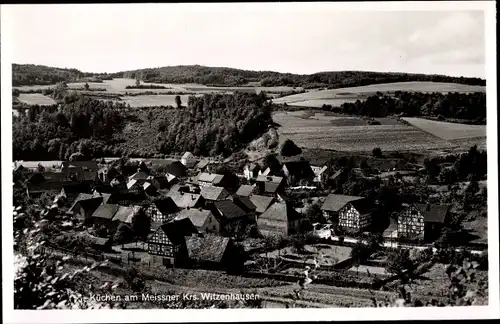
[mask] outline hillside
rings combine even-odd
[[[36,65],[23,65],[13,64],[13,86],[53,84],[61,81],[70,82],[79,78],[97,76],[101,78],[138,78],[145,82],[154,83],[194,83],[206,85],[225,86],[242,86],[250,83],[262,86],[288,86],[309,88],[330,88],[330,89],[361,86],[375,84],[398,82],[422,81],[433,82],[445,82],[472,85],[485,85],[486,81],[478,78],[453,77],[440,75],[354,71],[321,72],[308,75],[304,75],[266,71],[253,71],[222,67],[209,67],[196,65],[172,66],[125,71],[101,75],[93,73],[85,73],[75,69],[65,69]]]
[[[72,82],[84,78],[90,78],[99,76],[102,80],[106,75],[99,75],[95,73],[89,73],[74,69],[70,69],[51,67],[41,65],[25,64],[12,64],[12,86],[39,85],[46,85],[55,84],[59,82]]]

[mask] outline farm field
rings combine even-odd
[[[279,104],[287,103],[288,105],[310,107],[320,107],[324,104],[329,104],[333,106],[339,106],[345,102],[354,102],[359,99],[360,100],[366,99],[368,96],[376,94],[376,92],[381,92],[386,94],[390,94],[398,91],[421,92],[439,92],[443,93],[454,92],[466,93],[479,92],[485,92],[485,86],[473,86],[450,83],[428,82],[399,82],[397,83],[389,83],[355,87],[312,91],[288,96],[273,100],[274,103]]]
[[[18,98],[20,102],[30,105],[53,105],[57,104],[53,99],[49,97],[39,93],[27,94],[21,93]]]
[[[472,125],[453,123],[425,119],[421,118],[406,117],[402,119],[414,126],[422,130],[438,137],[445,140],[454,140],[474,138],[486,137],[486,125]]]
[[[121,97],[123,103],[128,104],[132,107],[136,107],[138,108],[142,107],[161,106],[171,106],[176,107],[175,99],[176,95],[143,95],[139,96],[127,96]],[[180,95],[182,105],[186,105],[188,101],[189,95]]]
[[[303,110],[294,112],[277,112],[273,114],[273,120],[280,125],[277,132],[280,136],[280,142],[290,139],[296,143],[299,147],[311,149],[320,149],[357,152],[369,151],[378,146],[384,151],[404,151],[438,149],[450,149],[458,146],[458,144],[451,143],[414,127],[387,120],[381,120],[382,125],[367,125],[363,119],[358,117],[345,117],[318,115],[312,115]],[[358,124],[352,123],[356,120]],[[307,116],[315,116],[307,118]]]
[[[291,91],[295,88],[284,86],[270,87],[252,86],[230,87],[214,87],[198,84],[169,84],[147,83],[140,83],[144,85],[157,85],[166,87],[166,89],[126,89],[126,86],[131,86],[135,85],[135,79],[118,78],[111,80],[104,80],[102,83],[98,82],[87,82],[91,88],[104,88],[109,93],[125,94],[126,92],[131,93],[136,93],[150,91],[159,93],[180,92],[185,92],[186,94],[209,93],[215,92],[226,93],[231,93],[235,91],[254,91],[258,92],[262,91],[271,92],[282,92]],[[55,87],[55,85],[35,85],[31,86],[13,87],[16,89],[25,90],[46,89]],[[67,84],[69,88],[82,88],[85,83],[83,82],[78,82],[76,83],[69,83]],[[294,90],[301,90],[302,88],[298,87]]]

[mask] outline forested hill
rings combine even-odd
[[[414,81],[427,81],[457,83],[471,85],[485,85],[487,81],[477,78],[451,77],[450,76],[400,73],[372,72],[355,71],[321,72],[309,75],[303,75],[265,71],[253,71],[219,67],[209,67],[196,65],[180,66],[171,66],[156,68],[152,68],[106,74],[85,73],[75,69],[66,69],[35,65],[25,65],[13,64],[13,86],[52,84],[63,81],[70,82],[86,77],[96,77],[100,79],[115,78],[139,78],[145,82],[164,83],[195,83],[207,85],[226,86],[236,86],[245,85],[250,82],[258,82],[262,86],[300,86],[306,88],[336,88],[360,86],[373,84]]]
[[[99,77],[99,79],[107,79],[106,74],[101,75],[94,73],[89,73],[74,69],[70,69],[51,67],[41,65],[25,64],[12,64],[12,77],[13,75],[12,84],[13,86],[36,85],[48,85],[55,84],[59,82],[72,82],[86,78]],[[92,81],[98,81],[97,79]]]
[[[328,72],[321,72],[309,75],[303,75],[265,71],[253,71],[219,67],[210,67],[194,65],[174,66],[144,69],[114,73],[112,77],[138,78],[146,82],[165,83],[195,83],[207,85],[230,86],[244,85],[250,82],[260,82],[260,86],[299,86],[307,88],[323,87],[336,88],[359,86],[374,84],[397,82],[419,81],[445,82],[472,85],[485,85],[486,81],[479,78],[449,77],[451,76],[418,74],[352,71]]]

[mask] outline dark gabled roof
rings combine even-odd
[[[293,176],[297,179],[301,179],[310,178],[314,177],[315,175],[310,166],[309,162],[304,160],[301,160],[297,161],[285,162],[283,168],[285,168],[285,166],[289,173],[289,174]]]
[[[301,219],[302,217],[289,203],[281,202],[276,202],[270,206],[258,219],[266,219],[272,221],[293,221]]]
[[[194,259],[198,261],[221,262],[228,247],[230,239],[226,237],[217,236],[213,235],[205,235],[201,237],[197,236],[186,236],[185,238],[188,255],[189,259]]]
[[[213,186],[211,187],[201,187],[201,195],[204,199],[213,201],[218,200],[224,199],[230,194],[222,187]]]
[[[185,219],[171,221],[160,226],[160,228],[167,236],[170,241],[175,245],[181,244],[185,242],[183,237],[198,233],[198,231],[189,218],[183,218]]]
[[[323,203],[322,210],[331,211],[337,212],[348,203],[357,200],[362,199],[365,197],[343,195],[329,194]]]
[[[360,200],[355,200],[350,202],[353,207],[361,214],[366,214],[372,212],[375,208],[376,207],[372,201],[368,199],[358,199]]]
[[[235,195],[233,198],[234,203],[238,205],[240,207],[246,212],[255,212],[257,207],[253,204],[249,197]]]
[[[177,177],[183,177],[187,176],[187,169],[185,165],[184,165],[179,161],[174,161],[169,164],[166,167],[165,171],[168,173]]]
[[[250,196],[255,188],[255,186],[251,185],[241,185],[237,191],[236,194],[239,196]]]
[[[131,224],[134,216],[140,211],[141,207],[139,206],[119,206],[119,207],[112,220],[115,221],[119,221],[125,223]]]
[[[424,222],[444,223],[450,207],[449,205],[440,205],[432,204],[428,205],[424,204],[414,204],[415,206],[423,216],[424,218]]]
[[[342,174],[343,170],[341,169],[337,171],[329,178],[333,180],[334,180]]]
[[[275,193],[277,192],[280,185],[281,184],[270,182],[265,182],[264,187],[264,191],[267,193]]]
[[[283,179],[283,177],[275,176],[273,176],[259,175],[256,180],[258,182],[269,182],[278,184],[282,183]]]
[[[92,214],[92,217],[99,218],[101,218],[111,220],[114,216],[118,210],[120,206],[119,205],[111,204],[103,204],[98,207],[96,211]]]
[[[178,209],[177,205],[175,203],[170,196],[165,198],[161,199],[155,201],[154,203],[160,212],[165,215],[175,213]]]
[[[256,206],[256,212],[261,213],[265,212],[269,206],[270,206],[274,199],[273,197],[270,197],[258,195],[253,195],[249,197],[249,198],[252,203],[252,204]]]
[[[137,171],[137,172],[130,176],[129,179],[130,180],[147,180],[148,176],[149,176],[146,172],[142,171]]]
[[[102,197],[94,197],[96,196],[90,194],[80,193],[76,199],[75,200],[73,204],[67,212],[68,214],[72,214],[74,212],[73,210],[78,203],[84,210],[89,211],[95,211],[98,207],[100,205],[104,202]]]
[[[191,208],[189,209],[185,209],[179,212],[177,216],[175,218],[176,220],[180,220],[185,218],[189,218],[190,219],[194,226],[199,228],[203,226],[206,222],[207,219],[212,215],[213,215],[211,211],[209,210]]]
[[[111,196],[111,194],[109,193],[96,192],[95,190],[92,196],[94,197],[92,198],[102,198],[103,203],[105,203],[105,204],[110,200]]]
[[[242,209],[230,200],[221,200],[223,201],[218,201],[214,202],[215,207],[219,210],[223,217],[230,219],[240,218],[246,216],[246,214],[243,209]]]

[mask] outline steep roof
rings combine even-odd
[[[94,189],[94,192],[92,196],[94,198],[102,198],[103,203],[106,204],[109,200],[111,198],[111,194],[109,193],[102,193],[96,192]]]
[[[183,193],[178,191],[172,190],[170,190],[167,195],[167,197],[170,197],[178,207],[182,208],[193,207],[197,204],[201,197],[201,195],[199,194],[187,193]]]
[[[303,218],[290,204],[283,202],[276,202],[270,206],[258,219],[266,219],[272,221],[293,221]]]
[[[337,212],[348,203],[357,200],[362,199],[365,197],[343,195],[329,194],[323,203],[322,210],[331,211]]]
[[[92,210],[93,208],[94,212],[103,201],[102,197],[94,197],[94,195],[84,193],[80,193],[76,199],[75,200],[72,206],[68,209],[67,213],[70,214],[74,213],[74,209],[77,204],[81,204],[79,205],[85,210]]]
[[[244,211],[249,212],[254,212],[256,211],[256,207],[252,202],[249,197],[235,195],[233,198],[234,203],[236,204],[244,210]]]
[[[202,197],[207,200],[218,200],[225,199],[229,194],[225,189],[221,187],[214,186],[212,187],[202,187],[200,192]]]
[[[311,166],[311,168],[316,176],[320,175],[325,172],[328,168],[327,166],[319,167],[315,166]]]
[[[285,162],[283,168],[287,167],[285,168],[288,170],[289,174],[297,178],[298,179],[303,179],[305,178],[314,177],[315,175],[313,171],[310,166],[309,162],[304,160],[300,160],[298,161]]]
[[[283,181],[283,177],[275,176],[273,176],[259,175],[256,180],[258,182],[269,182],[279,184]]]
[[[194,155],[190,152],[185,152],[182,157],[182,159],[194,158]]]
[[[267,193],[275,193],[277,192],[280,185],[280,184],[272,182],[265,182],[264,185],[264,191]]]
[[[341,169],[337,171],[329,178],[333,180],[334,180],[342,174],[343,170]]]
[[[197,176],[197,180],[199,181],[212,183],[213,184],[217,184],[221,182],[224,176],[219,174],[214,173],[210,173],[202,172]]]
[[[201,160],[197,163],[196,168],[201,169],[205,168],[210,162],[208,159],[203,159]]]
[[[432,204],[428,205],[424,204],[414,204],[415,206],[424,217],[424,222],[444,223],[450,207],[449,205],[440,205]]]
[[[251,185],[241,185],[237,191],[236,194],[239,196],[246,196],[246,197],[250,196],[255,188],[255,186]]]
[[[256,206],[256,212],[261,213],[265,212],[267,209],[271,204],[274,198],[272,197],[263,196],[257,195],[253,195],[249,197],[251,202]]]
[[[173,175],[177,177],[183,177],[187,176],[187,171],[186,166],[179,161],[174,161],[172,162],[166,166],[166,173]]]
[[[172,199],[171,197],[166,197],[166,198],[158,200],[157,199],[154,203],[158,209],[162,214],[171,214],[177,211],[178,209],[177,205],[175,203]]]
[[[137,172],[130,176],[129,179],[130,180],[147,180],[148,176],[148,174],[143,171],[137,171]]]
[[[219,210],[223,217],[230,219],[240,218],[246,216],[246,213],[238,206],[233,202],[230,200],[220,200],[222,201],[218,201],[214,202],[215,207]]]
[[[68,194],[91,193],[91,187],[89,184],[77,183],[66,183],[68,184],[63,184],[62,187],[63,188],[65,193]]]
[[[247,166],[250,171],[259,170],[260,170],[260,166],[258,164],[254,163],[251,163],[247,165]]]
[[[114,221],[118,221],[126,223],[131,224],[134,216],[140,211],[141,207],[139,206],[119,206],[119,207],[112,220]]]
[[[189,258],[201,261],[205,261],[214,262],[218,263],[221,262],[226,251],[227,250],[230,239],[226,237],[217,236],[213,235],[205,235],[201,237],[197,236],[186,236],[185,239]]]
[[[358,199],[360,200],[355,200],[350,202],[355,209],[361,214],[366,214],[372,212],[375,208],[376,207],[375,205],[371,200],[367,199]]]
[[[193,224],[194,226],[199,228],[203,226],[206,222],[206,220],[211,216],[209,215],[213,215],[211,211],[209,210],[198,209],[194,208],[189,208],[191,209],[185,209],[179,212],[175,218],[175,220],[180,220],[185,218],[189,218]]]
[[[133,179],[129,181],[128,181],[126,185],[129,190],[135,186],[140,186],[138,180]]]
[[[183,218],[185,219],[171,221],[160,226],[160,228],[167,236],[170,241],[175,245],[181,244],[185,241],[183,237],[198,233],[198,231],[189,218]]]
[[[92,217],[99,218],[101,218],[111,220],[118,210],[120,206],[119,205],[111,204],[105,204],[101,205],[96,209],[92,215]]]

